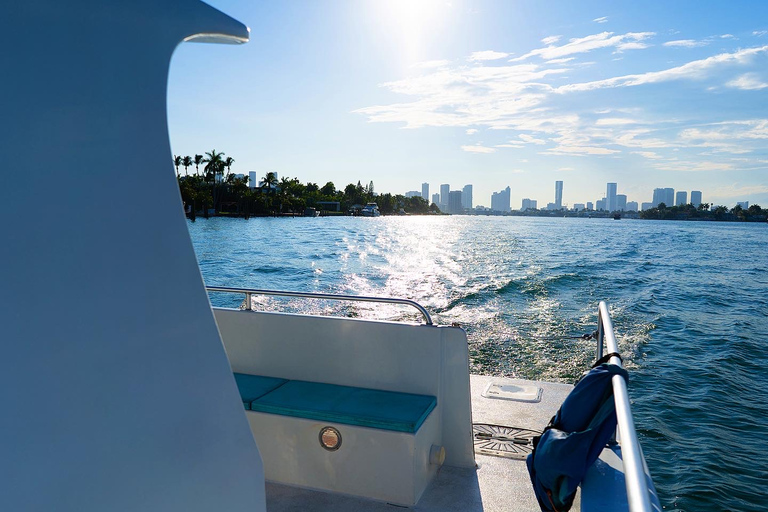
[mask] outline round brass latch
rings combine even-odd
[[[326,426],[320,430],[319,439],[321,446],[328,451],[335,451],[339,449],[342,442],[342,438],[340,433],[335,427]]]

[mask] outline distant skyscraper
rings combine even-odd
[[[440,202],[440,194],[438,193],[436,193],[432,195],[432,203],[437,205],[439,208]]]
[[[653,194],[653,199],[652,201],[653,207],[658,207],[662,203],[669,207],[674,205],[674,189],[670,188],[655,188]]]
[[[691,191],[691,200],[690,202],[696,207],[697,207],[702,204],[702,195],[701,191]]]
[[[449,197],[450,185],[448,184],[441,184],[440,187],[440,204],[443,205],[447,206],[448,205]]]
[[[405,197],[407,198],[414,197],[422,197],[421,193],[418,191],[409,191],[405,193]]]
[[[422,183],[421,190],[422,190],[421,195],[421,197],[427,201],[431,200],[430,199],[429,192],[429,183]]]
[[[556,209],[562,209],[562,199],[563,185],[563,181],[555,181],[555,203]]]
[[[259,182],[258,180],[257,173],[256,171],[249,171],[249,179],[248,184],[249,188],[253,189],[257,187]]]
[[[638,203],[634,201],[626,202],[626,206],[625,210],[628,211],[632,211],[637,212],[638,210]]]
[[[606,200],[606,210],[611,211],[619,210],[617,203],[617,183],[607,183]]]
[[[468,209],[473,209],[473,186],[470,184],[465,185],[462,191],[462,202],[463,208]]]
[[[453,214],[458,214],[463,212],[462,199],[462,191],[450,191],[448,195],[448,213]]]
[[[536,200],[532,200],[528,198],[524,198],[522,202],[521,210],[524,211],[528,209],[537,209],[537,202]]]
[[[743,209],[748,209],[749,207],[749,201],[739,201],[738,203],[737,201],[737,206],[739,206]]]
[[[585,205],[582,203],[575,203],[573,206],[573,210],[578,212],[583,210],[585,209]]]
[[[641,203],[642,212],[643,211],[651,210],[650,209],[655,207],[653,203],[654,202],[645,202]]]
[[[493,192],[491,199],[491,209],[496,211],[505,212],[510,212],[510,201],[511,191],[510,187],[505,187],[507,188],[499,192]]]
[[[596,209],[597,211],[606,210],[607,206],[607,202],[606,198],[603,198],[603,199],[596,201]]]
[[[594,206],[592,202],[587,202],[586,205],[586,209],[589,210],[594,210]]]
[[[687,204],[687,192],[685,191],[679,191],[676,193],[675,200],[675,204],[676,206],[685,205]]]
[[[615,207],[613,211],[617,210],[620,211],[625,211],[627,208],[627,196],[623,194],[617,194],[616,196],[615,203]]]

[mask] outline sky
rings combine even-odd
[[[183,43],[173,56],[168,93],[169,127],[173,154],[192,155],[216,149],[235,159],[231,172],[274,172],[306,182],[345,184],[373,181],[376,192],[405,193],[429,182],[431,195],[445,182],[454,190],[473,184],[475,205],[490,206],[490,194],[510,186],[512,207],[519,208],[523,198],[537,199],[540,207],[554,201],[554,181],[563,180],[563,204],[594,202],[605,196],[606,182],[618,183],[618,192],[639,203],[651,201],[654,187],[702,191],[704,202],[733,206],[739,200],[768,207],[768,2],[659,1],[629,2],[606,1],[430,0],[265,1],[219,0],[208,3],[251,27],[251,42],[241,46]]]

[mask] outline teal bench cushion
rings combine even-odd
[[[292,380],[251,402],[251,410],[288,416],[409,433],[416,433],[431,411],[436,407],[437,401],[434,396],[412,394],[336,385]]]
[[[260,376],[237,373],[234,373],[235,380],[243,402],[245,409],[250,409],[253,401],[286,383],[288,380],[284,379]]]

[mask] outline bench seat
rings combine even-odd
[[[251,402],[249,410],[287,416],[401,432],[416,433],[437,403],[436,398],[431,396],[354,387],[303,381],[290,380],[264,394]]]
[[[286,379],[276,378],[245,374],[238,373],[234,373],[235,380],[245,409],[250,411],[252,402],[288,382]]]

